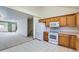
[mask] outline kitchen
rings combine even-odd
[[[76,13],[71,14],[56,16],[57,17],[44,18],[39,20],[39,23],[43,25],[38,26],[42,29],[40,29],[38,30],[39,33],[39,30],[40,30],[40,35],[41,36],[37,37],[37,39],[41,39],[40,40],[48,42],[52,44],[58,45],[72,49],[79,51],[79,13],[78,12]]]
[[[54,51],[58,52],[56,51],[61,52],[74,52],[78,50],[79,50],[79,43],[78,39],[79,35],[79,25],[78,27],[79,22],[79,20],[78,22],[79,16],[78,9],[74,9],[73,7],[73,9],[68,7],[58,7],[50,6],[52,7],[47,7],[43,6],[45,7],[28,7],[29,8],[40,8],[38,11],[39,13],[40,9],[41,9],[41,13],[38,15],[41,15],[41,18],[40,16],[38,17],[30,15],[23,13],[24,11],[22,12],[14,10],[16,9],[11,9],[7,7],[1,8],[5,13],[6,14],[10,12],[11,13],[6,16],[11,17],[9,16],[10,14],[14,15],[13,17],[12,15],[12,20],[13,22],[14,16],[16,17],[15,18],[16,20],[17,18],[15,15],[18,15],[16,16],[18,16],[17,24],[17,29],[19,29],[19,31],[17,30],[19,32],[9,32],[13,34],[12,35],[6,32],[7,36],[4,32],[2,33],[1,34],[1,35],[3,34],[5,36],[1,36],[1,40],[0,41],[1,42],[0,45],[0,50],[5,51],[11,52],[14,51],[27,51],[25,52],[31,51],[40,52],[38,51],[49,52],[47,51],[52,52],[56,52]],[[27,35],[29,31],[26,31],[31,27],[30,25],[28,29],[28,26],[29,24],[32,25],[33,25],[33,33],[31,31],[30,35],[31,33],[34,35],[31,37],[32,36],[28,37]],[[26,21],[26,17],[27,15],[31,17],[32,17],[32,19],[30,18],[32,21],[32,23],[31,23],[27,22],[28,18],[28,16]],[[26,9],[27,7],[17,7],[20,8],[24,8]],[[21,18],[19,16],[20,16],[25,20],[20,20]],[[13,45],[15,45],[18,44],[20,45],[17,45],[17,47]],[[23,44],[19,44],[19,41],[20,43],[24,43]],[[11,21],[7,20],[5,21],[9,21],[9,22]],[[9,10],[11,11],[6,11]],[[9,36],[7,37],[8,34]],[[15,47],[10,47],[13,46]],[[10,49],[5,49],[8,48]],[[25,19],[24,17],[25,15]],[[26,23],[30,23],[28,24]],[[7,9],[4,9],[5,8]],[[35,9],[34,10],[35,12]]]
[[[14,28],[17,27],[16,30],[17,32],[4,32],[0,32],[0,46],[1,58],[5,59],[14,58],[12,59],[21,58],[19,59],[23,58],[28,59],[26,58],[35,59],[47,59],[51,58],[58,59],[71,59],[78,58],[79,56],[78,51],[79,53],[79,2],[76,0],[69,1],[65,0],[66,1],[62,0],[58,1],[56,0],[52,1],[54,0],[34,0],[29,1],[25,0],[24,1],[19,0],[3,1],[4,0],[0,1],[1,4],[0,9],[0,21],[5,21],[17,23],[16,26],[12,25]],[[32,16],[32,24],[29,21],[27,16],[29,16],[27,15]],[[27,26],[30,25],[34,26],[32,28],[32,32],[30,32],[28,31],[31,26]],[[1,24],[0,28],[4,28],[6,26],[2,25]],[[12,31],[13,31],[13,29],[12,27]],[[1,30],[2,31],[5,29]],[[5,8],[2,8],[3,7]]]

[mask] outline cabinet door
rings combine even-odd
[[[42,19],[40,20],[39,21],[39,22],[46,23],[46,19]]]
[[[46,26],[49,27],[50,19],[46,19]]]
[[[46,19],[43,19],[42,22],[45,23],[46,23]]]
[[[69,35],[61,34],[63,35],[59,36],[59,45],[66,46],[64,47],[69,47]]]
[[[59,21],[59,17],[55,17],[57,18],[54,18],[54,22],[58,22]]]
[[[62,16],[61,18],[60,16],[60,26],[67,26],[66,16]]]
[[[51,22],[58,22],[59,21],[59,17],[53,17],[55,18],[51,18],[50,21]]]
[[[54,18],[52,18],[51,17],[50,22],[54,22]]]
[[[79,26],[79,13],[77,13],[76,16],[76,24],[78,28]]]
[[[76,26],[76,15],[68,15],[67,18],[67,26],[72,27]]]
[[[74,35],[70,35],[70,40],[69,38],[70,42],[69,41],[70,48],[71,48],[75,49],[76,45],[76,36]]]
[[[48,32],[44,32],[43,35],[44,36],[43,39],[44,41],[48,41]]]
[[[77,38],[76,41],[76,48],[79,52],[79,38]]]

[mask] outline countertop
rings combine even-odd
[[[59,34],[64,34],[75,35],[79,38],[79,33],[77,32],[59,32]]]
[[[65,34],[72,35],[76,35],[78,39],[79,37],[79,33],[77,32],[70,32],[60,31],[59,34]],[[47,32],[49,31],[44,31]]]
[[[62,29],[58,29],[60,30],[59,33],[60,34],[65,34],[72,35],[76,35],[78,39],[79,37],[79,33],[77,29],[70,28],[70,29],[66,27]],[[50,30],[50,28],[47,28],[45,32],[49,32]],[[73,29],[75,31],[70,30]],[[67,31],[63,31],[63,30],[67,30]],[[68,31],[68,30],[69,30],[70,31]]]

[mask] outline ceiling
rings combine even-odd
[[[53,7],[63,7],[70,8],[79,9],[79,6],[50,6]],[[30,6],[31,7],[35,7],[33,8],[40,9],[46,7],[51,7],[49,6]],[[22,8],[26,8],[29,7],[29,6],[22,6]]]
[[[70,8],[79,9],[79,6],[60,6],[63,7]]]
[[[32,16],[28,14],[22,12],[12,9],[2,6],[0,8],[0,13],[2,16],[3,17],[7,19],[20,19],[29,18],[30,17],[31,19]]]
[[[71,12],[71,11],[74,12],[78,11],[79,10],[79,6],[9,6],[7,7],[10,8],[24,13],[35,16],[39,17],[43,17],[43,12],[45,11],[46,11],[46,8],[47,10],[48,11],[50,11],[51,13],[51,11],[47,9],[48,7],[51,7],[48,9],[52,9],[54,13],[55,9],[58,9],[59,10],[58,8],[60,7],[64,7],[62,9],[61,8],[60,11],[65,9],[66,12]],[[45,15],[46,12],[44,13]],[[67,10],[67,8],[68,8],[68,9]],[[72,10],[73,10],[74,11],[72,11]],[[39,11],[40,11],[40,12],[39,13]],[[64,11],[63,10],[63,12],[64,12]]]

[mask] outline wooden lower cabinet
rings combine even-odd
[[[63,34],[59,36],[59,45],[64,46],[69,48],[76,49],[76,36],[75,35],[71,35]]]
[[[70,43],[69,44],[70,48],[71,48],[75,49],[76,47],[76,36],[74,35],[70,35],[70,40],[69,38]]]
[[[79,38],[77,38],[76,41],[76,50],[79,51]]]
[[[44,38],[43,36],[44,41],[47,41],[48,43],[48,32],[44,32],[43,34]]]
[[[69,47],[69,36],[64,34],[61,34],[59,37],[59,45],[66,46],[64,47]]]

